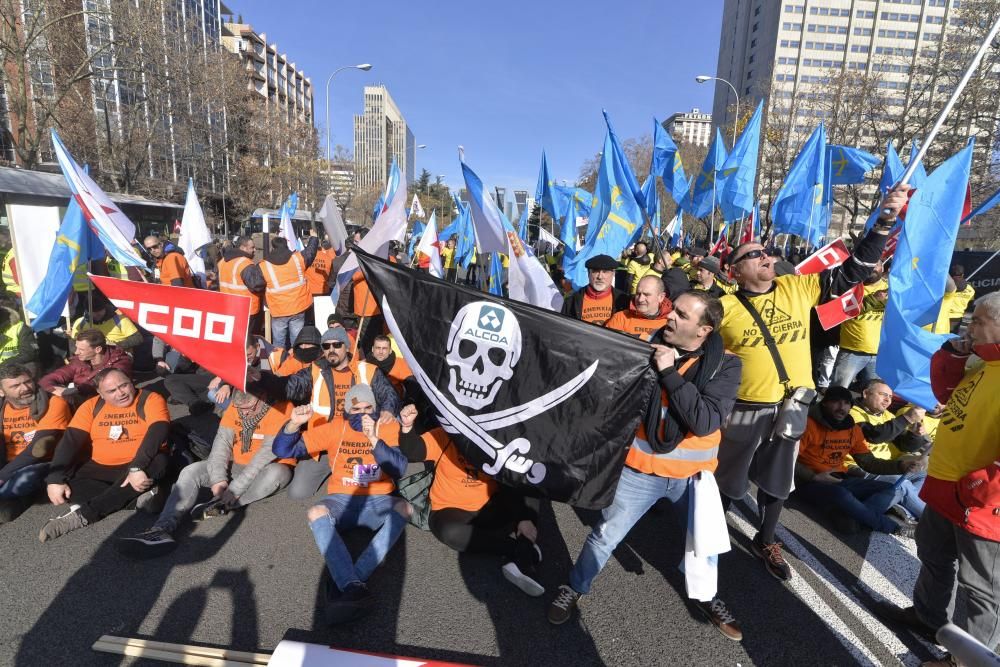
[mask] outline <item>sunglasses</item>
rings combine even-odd
[[[327,342],[321,343],[322,349],[339,349],[344,347],[346,345],[342,342]]]
[[[762,257],[766,255],[765,251],[761,249],[756,249],[747,252],[743,255],[738,258],[733,260],[731,264],[735,264],[747,259],[754,259]]]
[[[144,247],[148,250],[152,250],[158,248],[162,246],[162,241],[161,243],[157,243],[153,245],[146,246]]]

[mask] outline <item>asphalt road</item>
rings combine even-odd
[[[683,576],[675,569],[683,550],[683,536],[667,504],[646,515],[616,552],[574,620],[558,628],[548,624],[545,609],[579,551],[595,516],[563,505],[543,506],[539,542],[544,554],[542,581],[549,591],[543,599],[528,598],[502,579],[496,558],[455,554],[426,533],[409,528],[369,583],[378,601],[374,613],[361,622],[331,629],[323,626],[318,605],[323,563],[304,520],[307,502],[292,501],[282,494],[229,516],[182,528],[177,550],[161,560],[138,562],[119,555],[113,541],[150,526],[153,516],[127,510],[47,544],[38,543],[37,532],[56,509],[39,503],[0,531],[0,664],[20,667],[140,664],[90,651],[90,645],[104,633],[268,652],[283,638],[329,644],[338,647],[482,665],[916,665],[938,653],[906,632],[899,637],[870,614],[872,600],[883,598],[906,602],[918,567],[913,542],[885,535],[837,535],[820,518],[792,500],[783,515],[779,538],[786,542],[796,577],[787,585],[773,579],[749,551],[751,503],[738,503],[730,515],[733,551],[720,559],[720,594],[743,624],[744,641],[728,641],[685,602]],[[347,541],[356,554],[369,535],[360,530]]]

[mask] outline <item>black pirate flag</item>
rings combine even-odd
[[[655,374],[649,364],[650,346],[635,339],[526,304],[464,288],[356,251],[359,263],[401,351],[436,412],[441,426],[450,433],[465,457],[502,483],[583,508],[602,508],[612,501],[627,448],[656,386]]]

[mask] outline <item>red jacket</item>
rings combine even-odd
[[[119,369],[131,376],[133,362],[131,357],[123,350],[114,346],[107,346],[104,363],[99,366],[94,366],[75,357],[66,365],[45,375],[39,380],[39,384],[42,388],[51,393],[55,387],[64,387],[72,382],[81,396],[94,396],[97,392],[92,380],[97,373],[105,368],[114,367]]]
[[[971,471],[956,482],[928,476],[921,490],[920,497],[938,512],[961,528],[973,534],[986,539],[1000,542],[1000,462],[995,462],[983,468]],[[931,359],[931,384],[936,398],[942,403],[946,403],[965,375],[965,365],[969,355],[959,355],[947,342]],[[974,353],[985,361],[994,362],[1000,359],[1000,344],[975,346]],[[995,391],[995,387],[976,387],[980,391]],[[982,415],[983,419],[996,418],[992,415]]]

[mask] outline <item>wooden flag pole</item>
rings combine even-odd
[[[196,665],[206,667],[230,667],[265,666],[271,658],[270,654],[245,652],[226,649],[163,642],[105,635],[92,645],[91,650],[189,665]]]
[[[910,179],[925,155],[927,150],[938,134],[950,112],[980,64],[986,52],[1000,32],[1000,19],[999,17],[982,43],[963,76],[955,88],[925,140],[921,144],[915,157],[911,157],[903,176],[893,187],[897,187],[901,184],[908,183]],[[883,215],[892,215],[892,211],[884,209]]]

